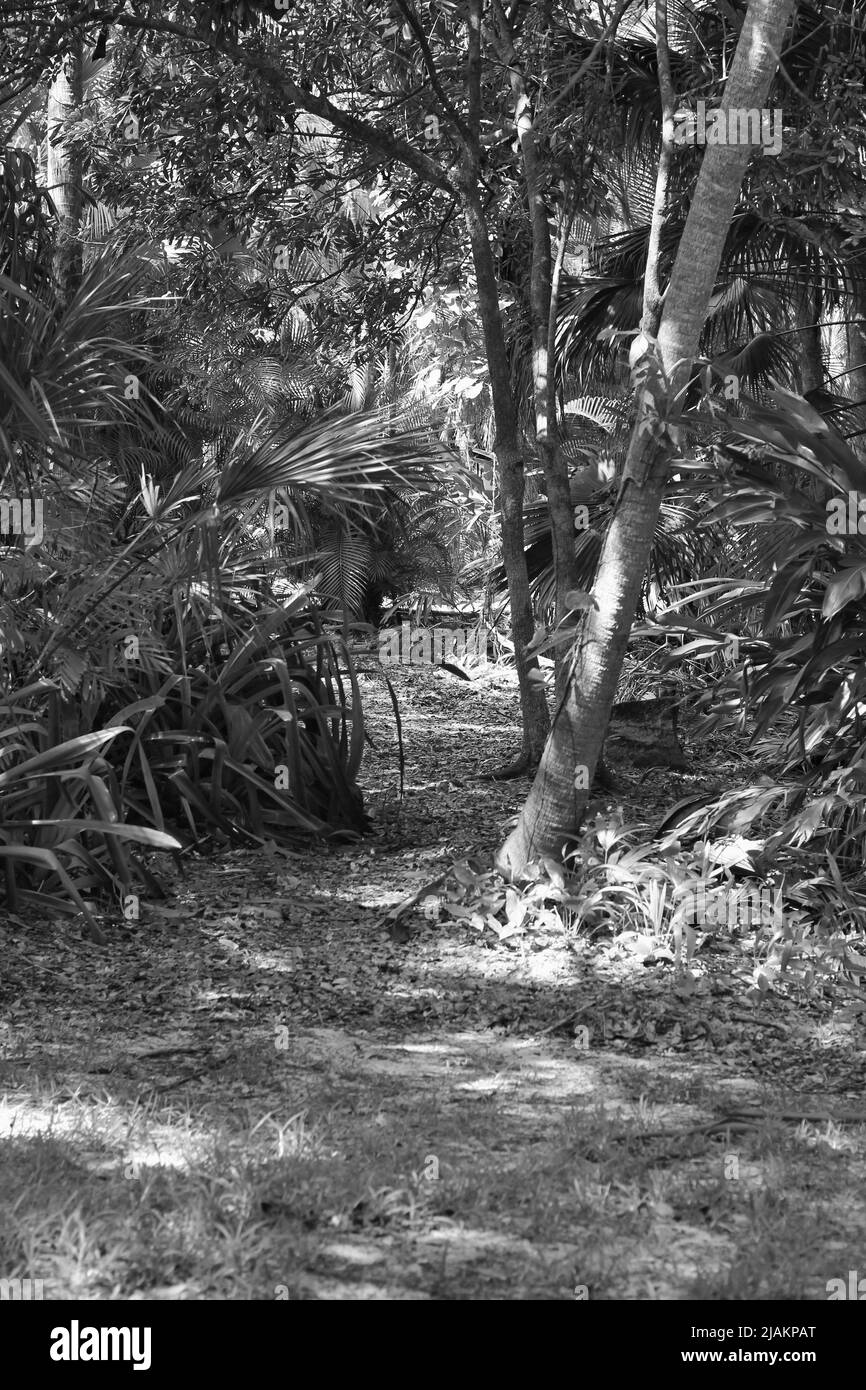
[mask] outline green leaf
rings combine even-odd
[[[848,604],[862,598],[866,591],[866,561],[851,569],[846,570],[834,577],[827,586],[822,607],[822,616],[829,621]]]

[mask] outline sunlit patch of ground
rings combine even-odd
[[[399,801],[391,701],[373,676],[365,693],[375,750],[364,768],[367,803],[379,812],[380,836],[360,845],[274,856],[233,853],[191,864],[172,901],[145,905],[140,923],[118,929],[107,950],[80,940],[67,924],[0,922],[4,970],[0,998],[0,1278],[41,1278],[46,1298],[545,1299],[824,1299],[828,1281],[862,1265],[866,1147],[856,1116],[865,1085],[861,1029],[772,1001],[740,1022],[713,992],[678,997],[672,970],[651,970],[613,942],[560,935],[507,946],[456,922],[412,920],[413,936],[396,946],[382,927],[388,908],[433,880],[452,857],[490,854],[528,784],[480,782],[476,775],[512,758],[518,743],[515,693],[507,680],[476,686],[421,669],[393,675],[403,717],[407,795]],[[642,783],[642,799],[665,804],[664,777]]]

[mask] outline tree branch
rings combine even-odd
[[[464,146],[470,142],[470,131],[459,112],[453,104],[441,84],[427,38],[412,6],[405,0],[396,0],[397,6],[412,30],[420,46],[431,85],[444,111],[451,121]]]
[[[240,45],[224,37],[209,39],[171,20],[116,13],[95,11],[88,18],[88,23],[112,22],[136,32],[146,31],[174,37],[193,44],[197,43],[257,73],[289,104],[322,118],[347,137],[410,169],[421,180],[453,195],[457,191],[444,170],[431,158],[413,145],[390,131],[340,109],[327,98],[304,89],[268,58],[248,52]]]

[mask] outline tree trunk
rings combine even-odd
[[[698,343],[750,151],[748,146],[707,145],[666,296],[651,370],[644,372],[637,417],[630,443],[619,499],[603,546],[593,590],[594,607],[585,611],[578,629],[569,676],[532,789],[515,828],[499,851],[496,864],[507,878],[521,874],[529,860],[560,853],[579,828],[615,696],[621,664],[650,553],[658,513],[664,493],[669,457],[676,444],[676,421]],[[795,0],[750,0],[722,102],[722,110],[763,107]]]
[[[526,195],[532,230],[532,249],[529,298],[532,336],[532,373],[535,434],[539,456],[543,467],[550,520],[556,591],[555,619],[558,624],[570,610],[566,595],[577,587],[575,551],[574,512],[570,494],[568,468],[561,450],[555,412],[555,362],[551,347],[551,315],[556,313],[552,290],[552,264],[548,210],[541,195],[541,173],[531,108],[521,82],[516,115],[516,123],[523,159]]]
[[[800,362],[800,386],[801,394],[821,389],[824,384],[821,319],[821,294],[818,288],[810,287],[805,297],[806,301],[801,315],[800,338],[801,353]]]
[[[555,620],[559,624],[569,611],[568,594],[577,587],[577,566],[575,556],[574,510],[571,499],[567,461],[563,457],[555,413],[555,319],[558,296],[555,292],[549,212],[542,191],[543,170],[539,146],[538,121],[528,94],[524,74],[514,44],[510,24],[500,3],[495,0],[491,32],[501,60],[507,67],[515,105],[514,122],[522,160],[526,201],[532,238],[529,302],[532,342],[532,371],[534,422],[537,448],[544,474],[551,529],[552,552],[555,580]],[[561,690],[565,668],[561,646],[556,649],[557,691]],[[550,12],[543,7],[540,19],[542,26],[550,24]],[[539,87],[545,89],[546,70]]]
[[[801,395],[822,390],[824,386],[823,331],[821,324],[823,309],[823,297],[819,284],[811,284],[806,287],[798,317],[800,354],[799,363],[799,387]],[[799,481],[799,488],[815,501],[822,503],[828,494],[827,485],[819,478],[810,474]]]
[[[511,381],[497,281],[488,227],[480,195],[482,84],[482,35],[484,0],[469,0],[466,75],[467,116],[460,135],[464,151],[456,180],[460,193],[470,240],[494,412],[495,429],[494,450],[499,472],[501,536],[511,612],[511,620],[523,726],[522,755],[512,772],[537,766],[550,725],[547,703],[536,659],[526,654],[534,629],[525,552],[523,514],[525,480],[518,417]]]
[[[849,316],[849,322],[847,326],[847,361],[848,369],[847,384],[848,388],[847,393],[851,399],[859,404],[866,403],[866,336],[866,297],[858,287]]]
[[[56,210],[57,217],[52,268],[59,306],[62,310],[68,305],[80,283],[82,272],[82,250],[80,236],[82,208],[82,170],[80,158],[74,155],[65,139],[65,123],[70,115],[82,103],[82,81],[81,40],[79,36],[73,43],[50,87],[47,101],[46,168],[48,189]]]
[[[669,191],[673,167],[673,119],[675,103],[668,38],[667,0],[656,0],[655,11],[656,46],[662,122],[662,137],[649,234],[643,292],[643,303],[640,329],[643,340],[647,342],[655,338],[658,333],[662,315],[664,294],[661,288],[660,262],[661,238],[668,213]]]
[[[464,181],[465,216],[471,245],[494,411],[495,427],[494,451],[499,470],[502,547],[510,601],[512,630],[523,720],[523,758],[527,766],[535,766],[539,761],[549,727],[549,716],[543,687],[530,678],[530,673],[538,670],[537,662],[525,653],[534,633],[534,628],[524,544],[523,508],[524,496],[524,471],[517,416],[509,370],[493,259],[486,221],[473,175],[469,170]]]
[[[830,389],[842,397],[846,397],[857,407],[830,418],[842,432],[851,435],[850,444],[861,457],[866,457],[866,437],[861,432],[866,414],[863,407],[866,402],[866,345],[860,329],[864,326],[864,296],[859,284],[855,284],[850,294],[840,305],[827,329],[830,361]]]

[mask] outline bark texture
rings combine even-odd
[[[570,671],[536,777],[515,829],[498,852],[497,865],[506,877],[518,877],[531,859],[560,853],[579,829],[614,700],[623,657],[649,557],[671,456],[678,443],[677,422],[681,395],[689,376],[750,151],[746,146],[709,145],[706,150],[664,302],[656,351],[644,358],[644,370],[639,373],[639,404],[618,501],[601,553],[593,591],[594,606],[584,613],[576,635]],[[725,89],[723,111],[764,106],[795,0],[751,0]]]

